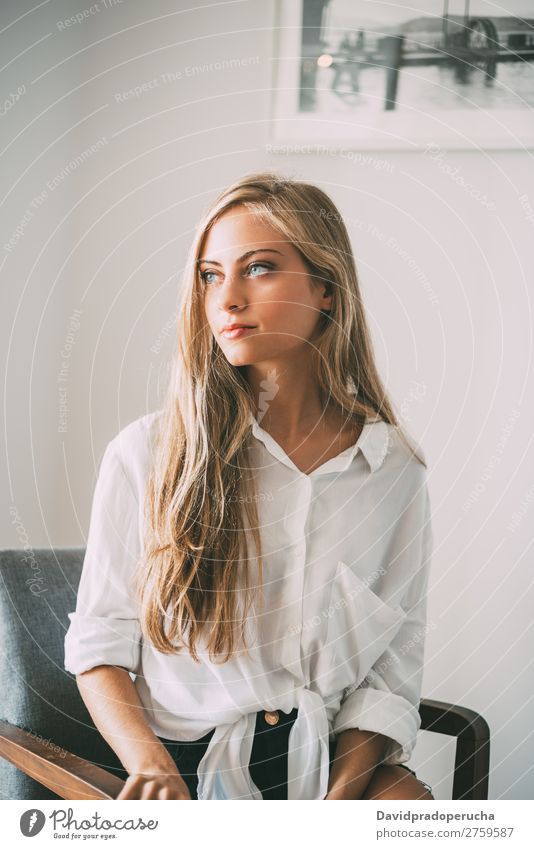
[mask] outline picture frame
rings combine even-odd
[[[435,13],[424,16],[414,14],[409,5],[398,0],[396,21],[383,19],[396,4],[371,4],[362,0],[354,0],[349,4],[352,17],[343,29],[343,8],[349,0],[278,0],[273,61],[274,82],[268,146],[271,152],[314,151],[323,146],[331,150],[354,149],[425,151],[431,144],[437,149],[533,149],[534,143],[534,8],[532,21],[505,16],[506,25],[472,11],[468,16],[435,14],[441,8],[453,5],[446,0],[434,0],[428,5]],[[353,39],[353,52],[357,47],[357,8],[367,10],[361,32],[368,36],[362,62],[350,61],[350,42],[346,48],[348,55],[340,65],[346,72],[340,88],[334,91],[339,69],[333,69],[342,52],[342,38]],[[515,76],[522,89],[516,92],[498,78],[508,59],[519,62]],[[350,91],[357,63],[361,82],[354,94]],[[373,26],[373,12],[382,8],[382,16]],[[469,7],[468,1],[456,0],[455,7]],[[338,36],[338,50],[331,50],[333,36]],[[503,36],[495,36],[498,29],[506,32],[506,46]],[[518,21],[516,34],[509,22]],[[476,103],[476,92],[484,103]],[[339,12],[332,23],[337,3]],[[506,68],[507,80],[512,69]]]

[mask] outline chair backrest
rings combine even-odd
[[[15,550],[0,551],[0,626],[2,653],[0,662],[1,718],[30,732],[43,741],[87,759],[123,779],[127,777],[118,758],[97,730],[79,694],[75,677],[64,670],[64,637],[69,624],[68,613],[74,611],[85,551],[84,547],[67,549]],[[0,757],[0,794],[3,799],[57,799],[61,798]]]

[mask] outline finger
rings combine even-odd
[[[158,799],[163,800],[175,799],[178,798],[178,791],[174,790],[167,785],[163,787],[159,790]]]
[[[158,783],[154,780],[149,780],[144,783],[142,791],[140,798],[144,800],[149,799],[158,799]]]
[[[132,797],[129,793],[129,789],[124,788],[123,789],[120,793],[116,798],[116,800],[125,800],[132,799]]]
[[[179,799],[190,800],[192,799],[191,794],[189,788],[183,778],[178,785],[178,790],[177,797],[175,797]]]
[[[178,790],[178,794],[176,798],[179,799],[188,799],[191,801],[192,797],[190,791],[189,793],[189,788],[186,783],[185,787],[179,787]]]
[[[138,799],[138,787],[140,782],[138,777],[133,778],[129,777],[125,783],[125,784],[118,796],[116,798],[117,800],[128,799]]]

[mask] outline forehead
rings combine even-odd
[[[287,254],[292,246],[284,237],[282,233],[273,227],[255,212],[241,205],[227,210],[212,226],[204,238],[200,253],[200,258],[229,260],[249,249],[265,247],[273,247]]]

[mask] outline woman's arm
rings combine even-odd
[[[76,680],[82,698],[97,728],[117,755],[130,777],[118,798],[191,798],[188,788],[168,751],[151,729],[144,716],[144,709],[132,680],[126,669],[102,664],[77,675]]]
[[[388,738],[382,734],[350,728],[340,733],[337,741],[335,758],[333,762],[330,775],[326,800],[360,799],[369,783],[375,768],[381,761],[384,755]]]

